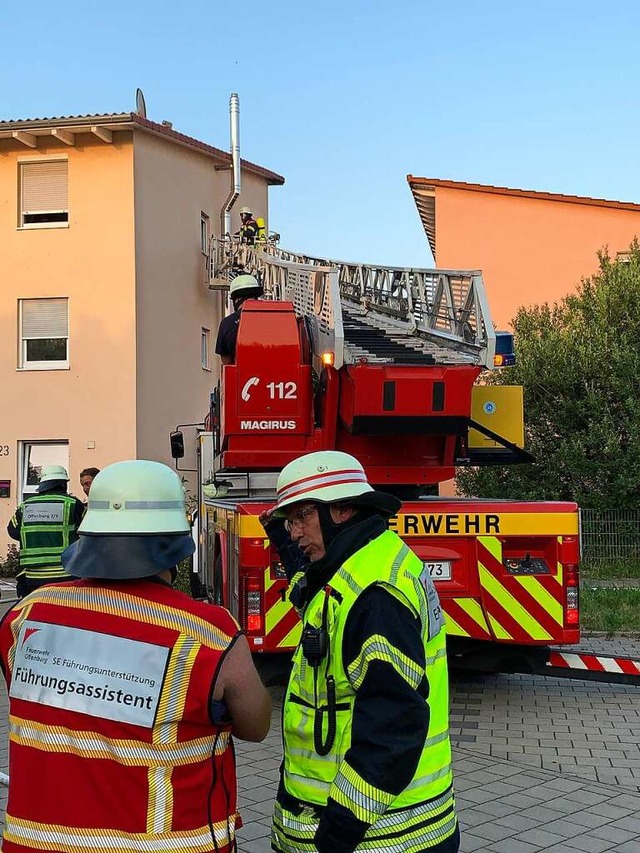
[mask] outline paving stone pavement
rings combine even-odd
[[[455,735],[456,726],[452,725],[455,783],[462,834],[461,853],[538,853],[543,850],[558,853],[604,853],[611,850],[620,853],[640,853],[640,786],[632,784],[625,788],[618,784],[607,784],[583,778],[574,764],[567,772],[562,765],[549,769],[539,766],[540,756],[533,751],[533,762],[528,761],[528,749],[508,758],[488,754],[482,742],[470,746]],[[274,706],[272,728],[263,744],[237,743],[240,804],[245,825],[239,832],[239,853],[268,853],[271,810],[276,790],[281,751],[280,717],[282,690],[273,689]],[[452,709],[467,689],[466,684],[454,678],[452,686]],[[593,690],[593,684],[554,679],[564,691],[579,684]],[[630,699],[640,713],[640,688],[628,688],[636,692]],[[543,721],[539,740],[550,738],[553,732]],[[548,680],[538,677],[537,688],[545,705],[544,682]],[[584,711],[571,708],[572,723],[580,722],[574,715]],[[640,731],[638,723],[634,749],[637,756]],[[515,738],[525,739],[522,732]]]
[[[462,832],[461,853],[539,853],[547,850],[556,853],[640,853],[640,688],[534,676],[454,676],[451,683],[451,726],[457,799]],[[239,832],[239,853],[268,853],[271,815],[282,751],[280,725],[282,688],[273,688],[274,706],[272,728],[263,744],[236,743],[240,802],[244,825]],[[612,642],[602,638],[588,638],[580,646],[594,653],[640,655],[640,640],[623,637]],[[7,702],[3,685],[0,691],[0,771],[7,773]],[[5,815],[6,789],[0,787],[0,816]]]

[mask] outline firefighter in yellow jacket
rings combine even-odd
[[[457,853],[460,844],[454,800],[448,714],[448,682],[444,621],[435,588],[422,562],[388,526],[388,518],[399,510],[400,500],[370,487],[362,465],[351,455],[334,450],[307,454],[285,466],[278,480],[276,509],[266,527],[269,533],[279,516],[308,563],[292,587],[291,598],[303,616],[302,639],[295,653],[284,705],[284,760],[273,821],[272,848],[280,853],[353,853],[359,851],[406,853]]]

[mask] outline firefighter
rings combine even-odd
[[[299,546],[309,564],[291,593],[303,621],[301,641],[295,652],[283,713],[284,760],[273,820],[272,847],[280,853],[352,853],[356,851],[398,851],[454,853],[460,848],[453,790],[448,715],[448,682],[444,621],[435,588],[422,562],[388,526],[388,519],[398,511],[401,501],[370,486],[361,463],[347,453],[321,450],[301,457],[288,464],[278,477],[275,516],[283,517],[292,541]]]
[[[172,588],[177,563],[195,550],[186,515],[183,488],[177,473],[161,463],[140,460],[115,463],[102,470],[92,484],[88,508],[77,542],[62,555],[66,568],[77,580],[40,589],[8,612],[0,625],[0,659],[9,690],[11,779],[2,847],[15,853],[52,849],[73,853],[86,853],[88,840],[94,853],[122,850],[172,850],[225,853],[234,851],[237,819],[235,763],[231,735],[250,741],[262,741],[269,729],[270,701],[253,664],[247,642],[231,615],[223,608],[199,602]]]
[[[9,536],[20,543],[19,561],[20,569],[17,579],[16,594],[20,598],[44,584],[70,580],[62,565],[61,556],[64,550],[78,538],[77,531],[85,510],[84,504],[77,498],[67,493],[69,477],[66,469],[60,465],[43,466],[37,492],[19,505],[7,527]]]
[[[263,290],[257,278],[250,274],[241,274],[232,280],[230,286],[230,297],[235,311],[221,320],[218,332],[215,351],[220,357],[222,365],[233,363],[235,359],[236,346],[241,312],[243,303],[248,299],[255,299],[262,296]]]
[[[239,238],[240,242],[249,245],[254,245],[258,237],[260,229],[258,223],[253,216],[252,209],[246,206],[240,209],[241,225],[239,231],[234,234],[234,237]]]

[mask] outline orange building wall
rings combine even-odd
[[[101,467],[114,460],[135,457],[136,378],[135,271],[133,213],[133,147],[131,134],[121,134],[114,144],[104,144],[87,134],[77,138],[76,146],[66,146],[51,137],[43,138],[35,152],[5,141],[0,146],[0,370],[2,381],[2,399],[0,403],[0,444],[10,449],[0,460],[0,479],[11,480],[11,498],[0,500],[0,559],[4,559],[5,527],[19,500],[19,441],[69,440],[70,491],[81,494],[78,476],[83,467]],[[52,370],[18,369],[18,302],[19,298],[69,297],[69,368]],[[62,155],[69,160],[69,227],[38,229],[18,229],[18,163]]]
[[[507,328],[519,306],[558,301],[574,289],[581,279],[595,272],[598,265],[596,252],[606,245],[612,257],[627,249],[634,236],[640,236],[640,212],[603,206],[507,195],[494,192],[437,187],[435,191],[436,205],[436,233],[437,267],[442,268],[482,269],[493,319],[498,328]]]

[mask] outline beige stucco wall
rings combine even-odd
[[[137,456],[173,464],[169,452],[169,433],[178,424],[201,422],[208,410],[209,394],[219,378],[219,364],[214,352],[218,325],[226,306],[226,298],[219,292],[210,291],[205,281],[205,259],[200,250],[200,229],[201,211],[209,215],[211,232],[215,234],[220,232],[220,211],[229,192],[231,171],[215,171],[213,159],[195,151],[178,147],[152,135],[137,133],[135,141],[136,275],[137,287],[136,317],[137,339]],[[267,207],[267,184],[263,179],[245,172],[242,177],[243,191],[232,211],[232,229],[240,227],[239,210],[241,204],[252,205],[257,215],[265,215]],[[201,331],[203,327],[210,329],[210,372],[201,368]],[[184,430],[187,450],[194,447],[194,430]],[[195,456],[188,454],[182,465],[194,464]],[[193,475],[185,474],[189,487],[194,490]]]
[[[436,229],[437,265],[441,268],[464,268],[481,269],[487,286],[492,317],[499,328],[507,328],[519,306],[558,301],[576,288],[581,279],[594,273],[598,265],[596,252],[607,245],[612,257],[627,249],[634,236],[640,236],[640,211],[622,209],[604,205],[575,203],[470,190],[436,187]]]
[[[69,440],[71,490],[82,495],[77,478],[82,467],[99,466],[135,455],[135,384],[133,181],[133,148],[130,134],[115,134],[113,145],[102,142],[89,135],[78,135],[73,147],[48,137],[41,137],[36,151],[9,140],[0,140],[0,380],[3,390],[0,408],[0,445],[9,445],[9,457],[0,456],[0,479],[12,480],[12,498],[0,500],[0,556],[5,556],[5,526],[18,500],[18,450],[20,440]],[[18,298],[69,297],[69,370],[18,370]],[[18,162],[45,158],[54,154],[68,157],[69,227],[18,230]],[[95,442],[95,449],[87,450],[87,442]]]

